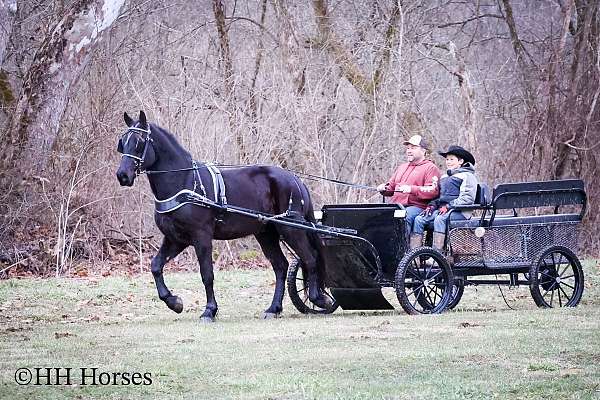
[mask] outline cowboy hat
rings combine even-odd
[[[450,154],[454,155],[459,158],[469,163],[472,165],[476,164],[475,163],[475,159],[473,155],[468,151],[462,147],[461,146],[451,145],[446,152],[438,152],[441,156],[445,157]]]

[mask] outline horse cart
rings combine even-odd
[[[431,248],[431,234],[426,235],[423,246],[409,250],[405,225],[405,212],[401,206],[393,204],[368,204],[326,205],[317,214],[322,260],[325,264],[325,286],[334,306],[324,309],[316,307],[308,301],[306,286],[299,259],[290,265],[287,282],[289,296],[295,307],[302,313],[330,313],[339,307],[346,310],[377,310],[394,308],[382,294],[382,287],[393,287],[402,308],[409,314],[438,313],[456,306],[461,299],[465,287],[471,285],[528,285],[534,301],[540,307],[569,307],[578,305],[583,293],[584,279],[581,263],[575,255],[578,243],[578,228],[586,209],[586,195],[582,180],[559,180],[555,181],[501,184],[496,186],[491,194],[485,186],[479,186],[475,205],[453,209],[449,212],[469,210],[476,214],[470,219],[448,223],[444,249]],[[338,235],[331,235],[329,229],[337,229]],[[509,277],[500,280],[497,275]]]

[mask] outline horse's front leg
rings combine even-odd
[[[202,322],[214,322],[218,309],[217,303],[215,297],[213,287],[214,277],[212,259],[212,241],[209,239],[205,240],[198,240],[194,245],[200,268],[201,277],[205,288],[207,304],[205,309],[200,318]]]
[[[151,263],[151,271],[153,275],[158,293],[160,299],[164,301],[169,308],[177,313],[181,313],[183,309],[183,301],[177,296],[173,295],[164,283],[163,274],[163,268],[166,263],[178,255],[186,246],[171,240],[165,236],[162,244],[157,255],[153,259]]]

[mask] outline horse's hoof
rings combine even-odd
[[[178,296],[172,296],[167,299],[166,303],[169,308],[173,311],[179,314],[183,311],[183,303],[180,297]]]
[[[275,319],[280,317],[281,315],[281,313],[279,313],[265,312],[263,315],[263,319]]]
[[[210,316],[201,316],[200,318],[200,322],[203,323],[213,323],[215,322],[215,318]]]
[[[322,309],[328,310],[332,308],[334,304],[332,300],[325,296],[321,296],[313,301],[312,302],[314,305]]]

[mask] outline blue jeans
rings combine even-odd
[[[413,233],[418,234],[423,234],[424,230],[433,222],[434,232],[445,233],[447,223],[449,218],[452,221],[467,220],[462,213],[457,211],[450,213],[450,212],[440,215],[438,209],[428,216],[418,215],[414,220],[414,228]]]
[[[409,206],[405,209],[406,213],[405,217],[406,231],[406,235],[410,235],[413,230],[413,224],[415,220],[415,219],[423,210],[424,209],[416,206]]]

